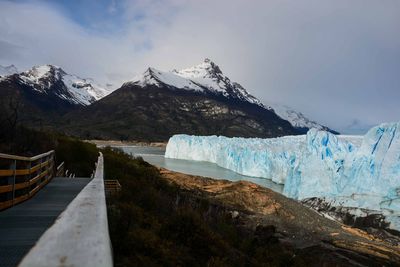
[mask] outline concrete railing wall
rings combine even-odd
[[[111,243],[109,236],[103,177],[104,167],[103,155],[100,153],[94,178],[87,185],[69,205],[52,226],[45,232],[38,242],[25,257],[19,266],[23,267],[34,266],[48,267],[61,266],[79,266],[108,267],[113,266],[112,258]]]

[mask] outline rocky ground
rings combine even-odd
[[[327,266],[400,266],[400,247],[397,242],[392,241],[398,237],[391,236],[388,241],[383,235],[375,235],[359,229],[350,227],[335,221],[325,218],[315,211],[294,200],[288,198],[269,189],[246,181],[234,182],[219,180],[173,172],[165,169],[160,169],[161,177],[200,198],[206,198],[225,211],[229,212],[236,221],[238,225],[259,235],[262,241],[263,237],[267,240],[276,239],[284,245],[297,249],[299,253],[313,258],[314,263],[316,258],[320,258],[320,265]]]

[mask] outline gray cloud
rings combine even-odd
[[[6,61],[13,61],[17,59],[20,59],[20,55],[24,48],[18,45],[13,44],[6,41],[0,40],[0,59]]]
[[[93,33],[73,22],[57,10],[44,4],[0,2],[0,50],[8,44],[13,44],[12,49],[0,52],[0,63],[15,63],[18,67],[27,68],[31,65],[49,63],[60,65],[70,72],[93,77],[103,82],[112,78],[116,83],[126,80],[150,66],[166,70],[191,66],[208,57],[214,60],[229,77],[239,82],[253,94],[265,101],[284,103],[301,111],[311,118],[335,128],[342,129],[356,121],[364,125],[371,125],[386,121],[396,121],[400,120],[400,38],[398,31],[400,23],[400,1],[367,1],[362,0],[346,1],[241,1],[237,0],[213,1],[209,0],[197,1],[174,0],[166,1],[123,1],[123,24],[118,32]]]

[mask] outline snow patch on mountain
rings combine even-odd
[[[89,105],[112,92],[97,84],[91,79],[87,79],[81,78],[75,75],[68,74],[59,67],[52,65],[42,65],[40,66],[36,66],[29,70],[19,74],[19,78],[21,82],[31,87],[37,92],[47,94],[55,87],[59,87],[59,89],[54,93],[60,97],[74,104]]]
[[[61,79],[60,68],[55,66],[47,65],[43,65],[39,66],[35,66],[31,69],[20,74],[19,77],[26,85],[31,85],[33,89],[39,92],[44,93],[52,86],[52,81]]]
[[[285,105],[275,104],[269,104],[269,105],[275,112],[278,116],[285,120],[289,121],[293,127],[298,128],[309,128],[307,129],[315,128],[319,130],[328,130],[328,128],[319,124],[316,122],[309,119],[300,112],[296,111],[293,109]]]
[[[111,92],[103,87],[97,84],[91,79],[86,78],[84,79],[74,75],[64,75],[62,79],[65,85],[68,89],[82,105],[89,105],[94,102],[106,96]]]
[[[154,85],[158,87],[161,87],[165,85],[174,87],[180,89],[192,90],[199,91],[203,91],[205,90],[193,82],[187,79],[181,77],[171,72],[166,72],[158,70],[154,68],[149,68],[141,75],[135,77],[133,83],[139,85],[143,87],[147,85]]]

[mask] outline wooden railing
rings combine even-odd
[[[35,194],[53,178],[54,174],[54,151],[50,151],[33,157],[24,157],[0,153],[0,210],[8,208],[30,198]]]
[[[56,169],[56,175],[54,176],[59,177],[64,177],[65,175],[65,165],[63,161],[60,165],[59,163],[59,167],[58,165]]]
[[[105,190],[105,191],[106,196],[111,196],[116,194],[121,190],[121,186],[118,180],[104,180]]]

